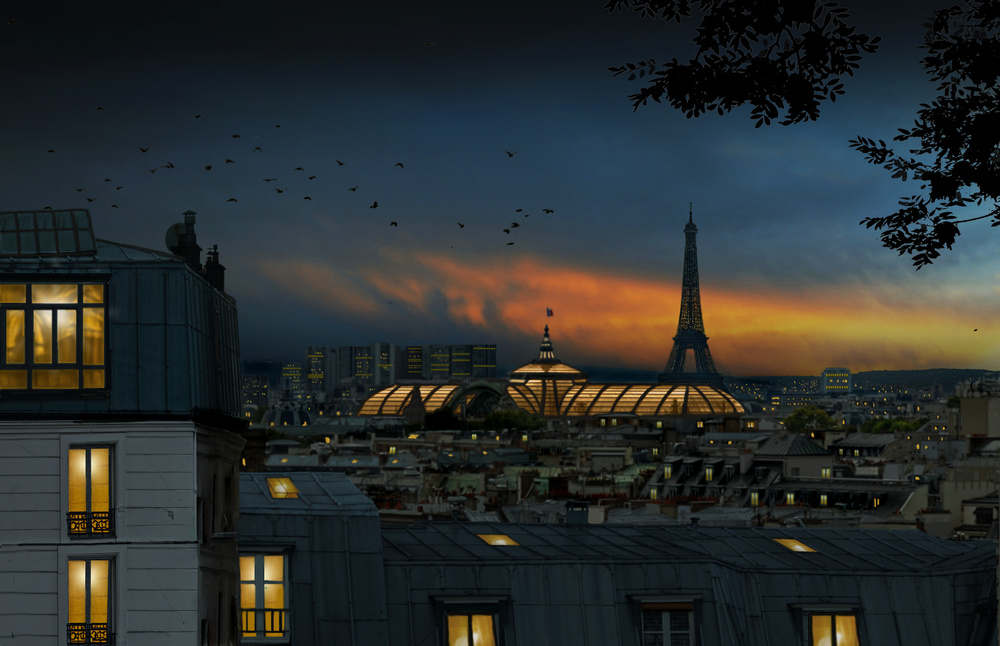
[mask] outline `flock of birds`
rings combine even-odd
[[[120,200],[116,199],[118,192],[124,190],[125,186],[117,183],[110,176],[98,181],[101,188],[95,190],[93,186],[75,188],[76,192],[81,193],[88,203],[106,203],[110,209],[118,209]],[[221,156],[222,162],[204,163],[202,172],[211,172],[219,166],[239,166],[238,160],[243,161],[237,153],[229,157]],[[146,170],[151,175],[172,171],[179,167],[170,161],[165,161]],[[139,160],[156,154],[151,145],[137,146]],[[311,174],[302,166],[296,166],[289,172],[300,173],[309,181],[317,180],[320,176]],[[287,183],[283,182],[283,186],[272,186],[275,195],[292,195]],[[502,228],[503,234],[511,235],[513,230],[521,227],[521,223],[515,220]],[[255,144],[250,150],[250,156],[265,155],[264,147]],[[260,177],[261,181],[268,184],[279,181],[279,177]],[[404,162],[397,162],[391,167],[402,172],[405,168]],[[362,185],[357,184],[345,188],[349,192],[356,193]],[[518,151],[504,150],[507,159],[514,158]],[[368,208],[373,210],[379,208],[379,202],[373,198]],[[338,159],[334,159],[337,168],[347,166],[348,162]],[[225,203],[239,203],[239,198],[233,196],[226,198]],[[515,212],[526,218],[532,216],[519,207]],[[399,220],[389,220],[388,227],[399,228]],[[313,201],[312,195],[300,193],[303,201]],[[242,140],[241,134],[234,133],[229,136],[233,140]],[[550,208],[545,208],[540,212],[551,215],[555,211]],[[103,107],[98,106],[94,112],[107,113]],[[47,154],[56,154],[56,148],[47,148]],[[463,230],[467,224],[458,221],[457,226]],[[193,119],[202,119],[203,114],[194,114]],[[514,246],[514,241],[507,241],[505,246]],[[283,125],[275,124],[274,129],[280,129]],[[46,209],[53,208],[47,205]]]

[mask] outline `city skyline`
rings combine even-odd
[[[683,228],[693,201],[705,326],[713,356],[724,375],[817,374],[828,366],[846,366],[853,372],[891,368],[986,368],[1000,359],[994,326],[998,261],[993,258],[987,225],[969,229],[951,252],[918,273],[856,222],[894,209],[897,196],[909,190],[847,148],[847,140],[860,134],[887,139],[911,122],[915,109],[934,89],[919,69],[921,24],[932,2],[900,16],[854,3],[855,24],[886,40],[816,124],[755,129],[744,114],[688,120],[662,104],[633,111],[626,96],[638,88],[606,70],[627,61],[683,54],[691,25],[679,30],[631,15],[609,13],[597,2],[512,3],[473,10],[449,1],[430,9],[402,3],[331,8],[304,1],[278,9],[250,2],[233,9],[179,5],[171,16],[145,8],[78,8],[75,14],[10,16],[1,41],[11,89],[0,114],[17,127],[6,143],[3,210],[84,207],[91,211],[97,236],[148,247],[189,209],[198,212],[199,243],[206,249],[218,244],[229,290],[239,302],[244,358],[300,361],[306,345],[469,343],[485,339],[498,345],[500,364],[515,366],[534,357],[546,322],[558,356],[569,364],[663,370],[677,326],[683,255]]]

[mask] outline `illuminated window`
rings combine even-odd
[[[714,472],[714,471],[713,467],[706,467],[705,472],[705,478],[706,482],[709,482],[713,480]]]
[[[251,638],[260,641],[274,640],[287,641],[288,635],[286,616],[289,609],[287,601],[286,586],[287,575],[285,554],[257,554],[239,556],[240,585],[241,630],[243,639]]]
[[[389,449],[389,454],[391,455],[395,455],[396,453],[396,447],[394,446],[390,446]]]
[[[672,465],[665,465],[664,468],[664,480],[669,480],[672,476]]]
[[[495,606],[490,605],[479,609],[470,608],[466,611],[446,612],[447,626],[447,646],[496,646],[498,642],[496,621],[497,617]]]
[[[658,429],[662,429],[662,421],[656,421],[655,426]]]
[[[478,436],[478,434],[476,433],[472,433],[471,435],[471,439],[473,440],[477,440]]]
[[[815,552],[815,550],[796,539],[774,539],[775,541],[792,551],[801,552]]]
[[[650,499],[652,500],[656,500],[657,498],[657,489],[655,488],[651,488],[650,491]]]
[[[821,469],[821,477],[824,478],[830,478],[832,474],[832,468],[828,467],[826,467]]]
[[[786,495],[786,504],[790,505],[794,505],[795,503],[795,496],[794,492],[787,492]]]
[[[828,495],[826,494],[820,494],[820,506],[827,506],[828,504]]]
[[[809,618],[810,646],[860,646],[857,627],[857,620],[855,615],[844,614],[840,615],[828,614],[810,614]]]
[[[753,490],[750,494],[750,504],[752,507],[756,507],[760,505],[759,498],[759,492]]]
[[[704,423],[703,421],[699,421],[696,423],[696,427],[698,428],[702,428],[704,427]]]
[[[111,504],[111,447],[106,447],[70,448],[68,459],[68,510],[67,515],[68,533],[71,538],[109,537],[115,535],[114,517]]]
[[[522,442],[527,442],[529,441],[529,437],[528,434],[524,433],[526,434],[522,434]]]
[[[692,603],[644,603],[642,607],[642,638],[641,643],[645,645],[670,646],[686,646],[697,643],[695,639],[694,629],[695,625],[693,607]]]
[[[501,545],[518,546],[519,544],[515,540],[504,534],[476,534],[479,538],[491,545]]]
[[[658,456],[659,454],[659,448],[657,447],[653,447],[652,450],[652,455],[654,456]]]
[[[23,390],[73,390],[105,388],[105,341],[106,321],[105,286],[101,284],[6,284],[0,284],[0,317],[4,322],[3,351],[0,355],[0,389]]]
[[[299,492],[297,488],[288,477],[277,477],[273,478],[267,478],[267,483],[271,496],[276,499],[291,498],[298,498]]]
[[[110,559],[84,559],[69,559],[67,572],[68,576],[67,643],[71,645],[114,645],[115,639],[111,619],[112,610],[111,597],[112,563]]]

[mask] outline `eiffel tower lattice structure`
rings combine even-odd
[[[681,304],[677,332],[673,339],[674,343],[664,371],[659,376],[660,383],[680,383],[703,384],[718,387],[723,387],[723,379],[716,367],[710,352],[703,322],[700,296],[696,241],[697,228],[693,222],[693,211],[684,229],[686,241],[685,246]],[[695,370],[685,372],[685,363],[689,350],[693,352]]]

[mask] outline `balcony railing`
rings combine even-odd
[[[67,626],[67,644],[71,646],[114,646],[115,642],[115,636],[108,623],[69,623]]]
[[[263,639],[288,638],[288,632],[285,624],[287,609],[265,609],[243,609],[241,614],[242,622],[242,635],[244,639],[250,638]]]
[[[89,538],[114,537],[115,533],[114,512],[67,512],[68,533],[70,538]]]

